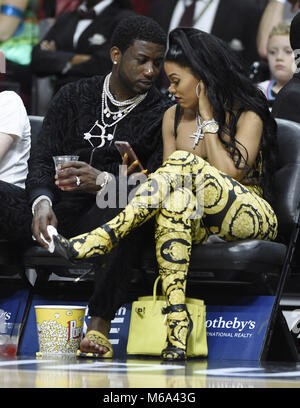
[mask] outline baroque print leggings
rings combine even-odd
[[[192,243],[205,243],[209,235],[214,234],[225,240],[252,239],[272,240],[276,238],[277,230],[277,221],[276,216],[270,205],[257,194],[218,170],[207,162],[195,155],[184,151],[175,151],[159,169],[148,177],[147,181],[138,188],[135,195],[128,205],[116,217],[97,229],[73,238],[70,241],[77,252],[77,258],[88,257],[97,254],[108,253],[115,244],[135,228],[141,225],[154,216],[156,217],[156,228],[155,232],[156,252],[164,292],[167,300],[168,326],[167,346],[162,353],[164,358],[180,358],[180,353],[185,355],[187,339],[191,323],[185,307],[185,299],[186,279],[189,265]]]

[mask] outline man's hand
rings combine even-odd
[[[58,171],[55,176],[55,183],[61,190],[66,191],[81,191],[89,193],[96,194],[99,189],[99,187],[96,183],[97,176],[100,174],[100,171],[96,169],[84,162],[80,161],[73,161],[61,165]],[[79,178],[81,184],[77,186],[76,182]]]
[[[40,44],[40,46],[41,50],[48,51],[56,51],[56,44],[54,40],[49,41],[45,40],[43,40]]]
[[[91,59],[91,57],[90,55],[82,54],[75,54],[70,61],[71,65],[73,66],[81,64],[86,62]]]
[[[47,241],[50,243],[51,239],[47,231],[47,226],[50,225],[57,227],[57,219],[48,200],[42,200],[34,207],[34,213],[32,221],[32,231],[33,235],[38,243],[47,249],[48,247],[47,243],[41,238],[41,233]]]

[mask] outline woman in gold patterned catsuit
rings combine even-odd
[[[68,240],[58,234],[53,236],[56,249],[69,259],[78,259],[106,254],[128,233],[151,218],[156,216],[156,229],[155,234],[157,258],[164,291],[167,301],[168,331],[167,346],[162,352],[162,358],[168,360],[186,358],[186,345],[188,336],[192,328],[192,322],[185,306],[185,288],[192,244],[204,244],[210,234],[214,234],[225,240],[253,239],[274,240],[277,233],[277,219],[268,201],[271,193],[272,175],[276,160],[276,124],[269,112],[266,99],[247,78],[240,63],[226,44],[213,36],[192,28],[177,28],[170,33],[168,50],[164,67],[170,81],[169,92],[174,95],[177,103],[164,114],[163,126],[164,162],[159,169],[148,177],[147,181],[139,186],[134,197],[121,213],[113,219],[95,230]]]

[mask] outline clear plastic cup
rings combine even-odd
[[[20,335],[21,327],[21,323],[16,323],[10,322],[12,323],[4,323],[0,324],[0,356],[7,356],[12,357],[16,356],[18,348],[18,346]]]
[[[58,156],[53,156],[53,158],[55,166],[55,171],[58,172],[59,168],[60,165],[74,161],[78,161],[79,157],[78,155],[62,155]],[[76,185],[74,184],[70,185],[64,185],[63,187],[73,187]],[[59,188],[63,190],[63,189],[64,188],[60,187]]]
[[[59,156],[53,156],[54,163],[55,165],[55,169],[57,173],[58,169],[59,171],[58,166],[72,161],[78,161],[79,157],[78,155],[61,155]]]

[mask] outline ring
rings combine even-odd
[[[77,176],[75,176],[76,180],[76,185],[79,187],[81,185],[81,181],[79,177]]]

